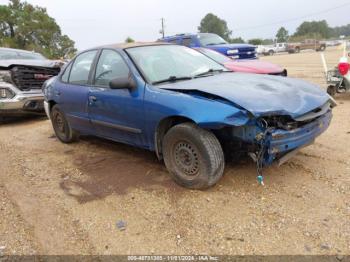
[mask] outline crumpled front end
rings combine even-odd
[[[287,116],[270,116],[257,119],[246,126],[232,128],[232,133],[235,140],[243,141],[247,152],[259,165],[264,166],[270,165],[277,160],[281,164],[288,160],[290,158],[300,149],[313,143],[315,139],[325,131],[329,127],[332,117],[331,106],[329,102],[322,107],[320,107],[318,112],[310,112],[304,116],[300,116],[297,120]]]
[[[273,130],[266,135],[264,143],[265,148],[265,152],[263,160],[263,165],[269,165],[278,159],[280,165],[282,164],[295,154],[297,150],[309,145],[313,143],[315,139],[325,131],[329,127],[332,117],[332,112],[330,111],[325,114],[311,122],[295,129],[290,130],[276,129]]]

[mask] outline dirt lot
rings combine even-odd
[[[281,167],[271,167],[265,170],[265,188],[257,184],[254,164],[248,159],[243,159],[239,163],[227,165],[224,177],[217,186],[206,191],[194,191],[181,188],[171,181],[163,164],[158,161],[153,153],[95,138],[82,138],[79,143],[67,145],[60,143],[55,137],[49,121],[45,119],[24,120],[0,125],[0,252],[7,254],[350,254],[350,94],[336,97],[339,105],[335,108],[333,123],[327,132],[317,139],[315,144],[303,150],[293,159]],[[305,52],[300,54],[274,56],[261,58],[285,66],[292,77],[299,77],[325,86],[319,52]],[[328,63],[336,62],[341,52],[335,49],[326,52]],[[126,224],[125,230],[119,230],[116,223],[123,220]]]

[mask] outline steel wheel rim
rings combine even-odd
[[[199,156],[198,152],[196,148],[192,143],[185,141],[180,141],[174,145],[174,156],[175,164],[178,170],[180,171],[181,175],[187,179],[192,179],[198,175],[199,171]]]
[[[55,112],[54,117],[54,121],[56,129],[56,132],[57,130],[60,136],[64,136],[66,132],[66,127],[64,119],[61,113],[57,112]]]

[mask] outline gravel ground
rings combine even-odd
[[[84,137],[77,143],[67,145],[60,143],[55,137],[49,121],[41,118],[28,119],[1,124],[0,132],[0,253],[7,254],[205,254],[344,254],[350,254],[350,94],[337,96],[338,106],[334,110],[334,117],[330,128],[311,146],[304,149],[287,163],[280,167],[273,166],[265,170],[265,187],[257,185],[254,163],[248,159],[227,165],[224,177],[215,187],[205,191],[197,191],[184,189],[171,182],[163,163],[158,162],[153,153],[96,138]],[[325,87],[319,53],[313,52],[304,52],[299,54],[274,56],[261,58],[285,66],[292,77],[300,77]],[[334,49],[326,52],[328,63],[336,63],[341,51]]]

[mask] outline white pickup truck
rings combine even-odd
[[[259,54],[268,55],[274,55],[276,53],[282,52],[286,52],[287,50],[287,43],[276,43],[273,45],[258,46],[257,51]]]

